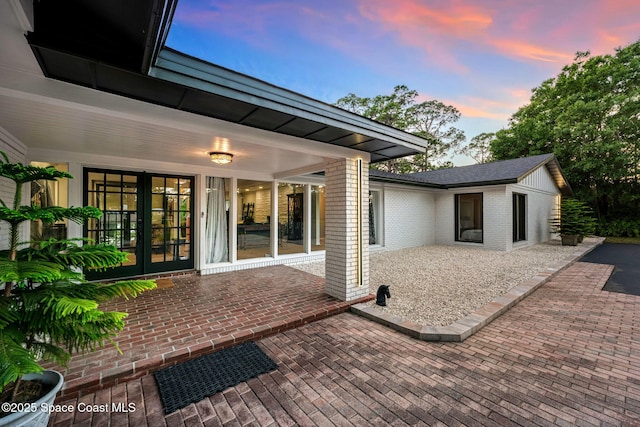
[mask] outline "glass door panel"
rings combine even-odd
[[[85,235],[95,244],[107,244],[112,245],[129,254],[128,259],[116,269],[111,269],[104,273],[94,273],[88,272],[87,276],[114,277],[121,275],[127,275],[142,274],[142,269],[138,262],[141,255],[139,244],[140,231],[139,214],[142,207],[138,198],[139,180],[139,175],[130,173],[120,173],[100,171],[87,171],[85,175],[85,204],[100,209],[103,213],[101,218],[89,220],[85,225]]]
[[[85,204],[100,209],[103,213],[102,218],[89,220],[85,226],[85,236],[95,242],[113,245],[122,251],[129,253],[128,260],[118,267],[105,272],[86,274],[92,278],[123,277],[158,272],[193,268],[192,249],[192,228],[190,219],[192,214],[193,204],[191,199],[193,178],[155,175],[141,173],[92,170],[85,170]]]
[[[190,220],[192,209],[191,193],[193,182],[193,178],[162,176],[155,175],[151,177],[151,216],[150,220],[151,228],[151,252],[149,260],[151,265],[150,270],[172,266],[178,268],[183,265],[187,268],[192,268],[193,264],[191,253],[192,242],[191,237],[191,225]]]

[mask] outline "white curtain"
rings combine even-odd
[[[225,182],[224,178],[207,177],[207,201],[205,233],[206,245],[206,263],[214,263],[228,261],[228,231],[226,209]]]

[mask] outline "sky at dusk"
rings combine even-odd
[[[403,84],[421,94],[418,101],[435,99],[457,108],[463,116],[455,126],[465,131],[468,140],[482,132],[494,132],[506,126],[509,117],[529,101],[532,89],[558,74],[563,66],[572,62],[576,52],[590,50],[592,55],[613,54],[616,47],[623,47],[640,40],[640,0],[293,0],[287,1],[253,0],[179,0],[166,45],[182,52],[328,103],[333,103],[351,92],[363,98],[392,93],[394,86]],[[453,159],[456,165],[472,163],[470,159],[458,156]]]

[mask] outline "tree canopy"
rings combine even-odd
[[[458,149],[465,140],[464,131],[451,126],[460,119],[460,113],[455,107],[444,104],[436,100],[417,102],[418,92],[410,89],[404,85],[394,87],[394,92],[390,95],[379,95],[372,98],[359,97],[352,93],[338,100],[335,105],[339,107],[396,128],[422,137],[427,140],[427,148],[426,153],[378,163],[373,167],[390,172],[401,173],[419,172],[434,169],[451,163],[442,161],[448,153]]]
[[[491,151],[491,144],[495,137],[495,133],[482,133],[473,137],[468,145],[459,150],[460,153],[467,155],[473,159],[478,163],[487,163],[492,161],[493,157]]]
[[[640,200],[639,172],[640,166],[640,41],[623,48],[617,48],[614,55],[591,56],[589,52],[579,52],[572,64],[565,66],[557,76],[545,81],[535,89],[528,105],[521,108],[511,117],[507,128],[497,132],[491,146],[492,153],[496,160],[514,158],[545,153],[554,153],[562,166],[572,187],[579,198],[590,203],[596,210],[599,217],[622,217],[637,216]]]

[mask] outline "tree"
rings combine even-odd
[[[487,163],[492,161],[491,144],[495,137],[495,133],[482,133],[472,138],[469,144],[460,150],[460,153],[468,156],[474,159],[478,163]]]
[[[417,103],[418,92],[410,89],[404,85],[394,87],[394,92],[390,95],[379,95],[372,98],[361,97],[351,94],[339,99],[334,105],[387,125],[419,136],[427,140],[427,148],[425,153],[379,163],[373,166],[378,169],[396,173],[405,173],[425,171],[437,168],[448,153],[457,149],[465,139],[464,132],[450,125],[459,120],[461,115],[455,107],[446,105],[436,99]]]
[[[521,108],[511,117],[507,128],[499,131],[491,145],[492,154],[499,160],[552,152],[557,156],[577,197],[593,206],[599,218],[637,215],[640,204],[640,138],[640,41],[623,48],[616,48],[615,55],[591,56],[589,52],[578,52],[573,63],[564,67],[559,75],[544,82],[534,90],[529,104]]]
[[[156,286],[153,280],[127,280],[106,284],[85,281],[82,269],[104,269],[125,263],[129,254],[119,251],[116,247],[102,244],[81,246],[69,239],[18,243],[18,231],[21,224],[36,220],[51,223],[66,219],[81,223],[92,218],[99,218],[103,212],[93,207],[21,206],[23,185],[38,180],[54,180],[73,177],[52,167],[39,167],[10,162],[6,154],[0,151],[0,177],[9,179],[14,184],[14,195],[8,204],[0,198],[0,225],[9,227],[8,249],[0,251],[0,284],[4,289],[0,295],[0,402],[21,401],[23,390],[32,387],[21,387],[23,374],[42,372],[44,362],[55,362],[64,366],[74,352],[90,351],[107,341],[117,345],[112,339],[123,329],[126,313],[101,310],[99,304],[117,297],[133,297]]]

